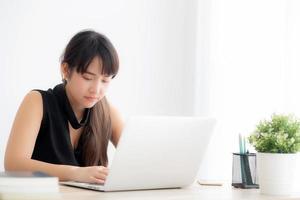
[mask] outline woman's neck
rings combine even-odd
[[[66,89],[66,94],[71,106],[74,113],[78,121],[82,121],[81,120],[83,116],[84,110],[85,109],[76,104],[76,102],[72,96],[69,92],[69,90],[66,84],[65,91]]]

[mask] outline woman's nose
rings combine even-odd
[[[97,95],[101,92],[102,88],[103,87],[101,82],[99,81],[98,81],[91,86],[93,87],[90,87],[90,92],[93,94],[97,94]]]

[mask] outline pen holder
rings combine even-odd
[[[257,176],[256,169],[257,171],[256,158],[256,154],[254,153],[249,153],[243,154],[237,153],[233,153],[232,177],[232,186],[236,187],[237,188],[242,188],[246,189],[251,188],[259,188],[259,186],[257,183]]]

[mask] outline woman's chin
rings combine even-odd
[[[93,103],[91,103],[85,104],[85,108],[92,108],[97,102]]]

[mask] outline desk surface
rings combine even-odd
[[[180,189],[174,189],[152,190],[135,191],[117,192],[101,192],[83,189],[65,186],[61,185],[60,188],[63,200],[103,200],[107,199],[112,200],[133,200],[138,199],[153,200],[151,199],[160,200],[207,200],[239,200],[243,199],[248,200],[273,200],[296,199],[300,199],[300,197],[296,198],[297,197],[289,198],[261,195],[258,189],[236,189],[231,187],[230,184],[226,184],[223,186],[202,186],[195,183],[189,187]]]

